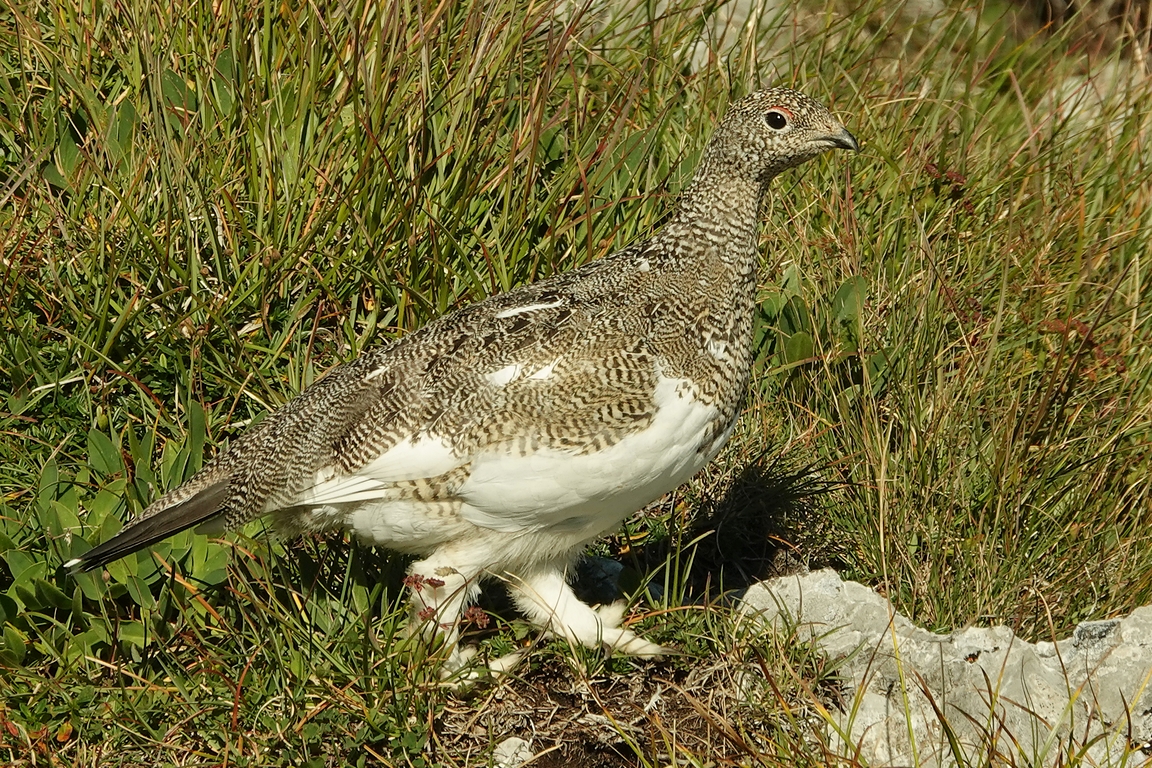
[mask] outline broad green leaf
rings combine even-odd
[[[81,157],[80,150],[70,126],[66,122],[60,126],[60,140],[53,155],[57,169],[66,186],[71,184]]]
[[[788,337],[785,342],[784,347],[786,362],[791,363],[801,362],[810,359],[813,355],[813,351],[814,347],[811,335],[802,331],[794,334]]]
[[[206,557],[196,570],[196,577],[206,584],[215,585],[223,582],[227,577],[227,566],[230,555],[230,549],[216,544],[211,544],[208,548]]]
[[[81,524],[74,508],[61,501],[52,501],[49,511],[40,514],[40,518],[45,529],[55,538],[59,538],[67,534],[78,533],[81,529]]]
[[[849,278],[839,288],[833,298],[832,304],[833,314],[836,319],[842,322],[857,323],[861,320],[863,307],[867,289],[867,281],[861,276],[857,275]]]
[[[18,582],[25,578],[27,574],[38,566],[43,564],[24,551],[17,549],[9,549],[0,555],[4,559],[13,578],[14,582]]]
[[[187,444],[189,471],[189,476],[203,467],[204,447],[206,437],[206,415],[202,405],[197,400],[189,398],[187,412]]]
[[[72,610],[72,600],[54,584],[46,580],[37,578],[33,580],[33,584],[36,595],[39,601],[43,605],[47,605],[60,610]]]
[[[161,88],[166,110],[173,119],[174,124],[181,126],[185,124],[196,107],[196,97],[189,85],[180,75],[171,70],[165,70],[161,77]]]
[[[236,100],[233,85],[235,81],[235,66],[233,50],[229,47],[225,47],[215,59],[212,81],[212,93],[215,100],[217,109],[222,116],[231,115]]]
[[[0,625],[15,620],[19,612],[20,607],[14,599],[4,593],[0,593]]]
[[[127,621],[119,624],[117,628],[117,640],[124,645],[128,646],[133,649],[138,649],[143,648],[146,640],[146,634],[144,625],[138,621]]]
[[[101,570],[82,573],[77,573],[72,576],[84,596],[93,601],[100,600],[107,594],[109,589],[108,584],[104,581]],[[82,551],[75,550],[71,553],[72,557],[78,556]]]
[[[146,583],[138,576],[132,575],[123,581],[130,596],[136,604],[146,609],[151,609],[155,604],[154,599]]]
[[[81,587],[77,584],[74,588],[71,600],[71,610],[74,619],[81,623],[82,626],[87,624],[87,617],[84,610],[84,593]]]
[[[135,136],[139,119],[137,112],[130,100],[125,100],[117,108],[114,116],[109,125],[108,134],[105,146],[110,161],[117,166],[122,166],[132,155]]]
[[[119,451],[111,439],[102,431],[93,427],[88,434],[89,465],[98,472],[104,475],[109,475],[123,471],[123,461]]]
[[[59,471],[54,459],[49,459],[44,465],[41,472],[37,497],[40,508],[45,510],[49,508],[51,500],[55,499],[59,493]]]
[[[8,623],[3,627],[4,651],[18,664],[22,663],[26,654],[26,638],[17,630]]]

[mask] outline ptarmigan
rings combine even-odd
[[[626,516],[686,481],[714,457],[733,431],[752,365],[759,212],[769,183],[778,173],[834,148],[858,150],[856,139],[821,105],[795,90],[774,87],[733,103],[708,144],[692,181],[665,225],[650,238],[576,269],[459,309],[400,339],[337,367],[248,432],[186,483],[161,497],[116,536],[66,564],[88,571],[192,526],[219,532],[265,515],[288,533],[345,528],[367,542],[417,556],[409,577],[413,621],[442,634],[453,649],[447,667],[460,667],[466,657],[456,647],[458,620],[486,578],[503,580],[529,621],[574,643],[652,657],[665,650],[619,626],[619,610],[596,610],[577,599],[566,582],[567,569],[588,543],[618,526]]]

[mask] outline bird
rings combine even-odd
[[[456,309],[411,332],[335,367],[233,442],[186,482],[161,496],[113,537],[64,564],[73,572],[96,569],[188,528],[217,534],[263,517],[287,537],[344,528],[362,541],[413,557],[406,580],[411,626],[447,644],[446,671],[468,666],[475,650],[459,648],[460,621],[487,580],[503,582],[526,619],[544,633],[584,646],[652,659],[670,651],[622,626],[622,605],[593,607],[577,598],[567,580],[586,545],[618,527],[631,514],[687,481],[716,456],[735,428],[753,365],[759,223],[769,184],[780,173],[833,149],[860,151],[858,142],[823,104],[791,88],[773,87],[733,101],[706,144],[694,174],[662,225],[647,238],[584,265]]]

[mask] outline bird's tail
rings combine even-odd
[[[230,480],[226,477],[201,489],[189,497],[169,506],[164,507],[131,523],[116,535],[85,553],[65,563],[65,567],[77,572],[93,570],[189,528],[209,521],[221,514],[223,505],[228,495]]]

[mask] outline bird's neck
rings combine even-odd
[[[694,242],[700,246],[695,252],[708,254],[707,258],[731,262],[731,266],[742,273],[753,269],[756,258],[760,212],[767,184],[731,176],[722,178],[709,174],[697,174],[687,189],[683,192],[675,210],[663,228],[661,234],[682,242]]]

